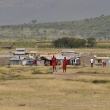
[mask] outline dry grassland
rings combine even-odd
[[[68,66],[67,71],[67,73],[63,73],[62,70],[61,66],[57,66],[57,70],[58,69],[56,73],[52,73],[52,67],[48,66],[49,67],[43,66],[23,66],[25,67],[19,66],[2,66],[4,67],[0,67],[0,110],[109,110],[110,106],[110,77],[109,67],[105,67],[95,66],[92,69],[90,66],[86,67],[80,66],[79,67],[73,66]]]
[[[52,73],[52,67],[50,66],[1,66],[0,69],[0,110],[109,110],[110,108],[110,67],[106,67],[94,66],[92,69],[89,64],[88,66],[68,66],[67,69],[67,73],[63,73],[62,71],[62,67],[61,66],[57,66],[57,71],[56,73]],[[71,49],[73,50],[82,53],[105,53],[110,54],[110,49]],[[39,51],[42,53],[45,52],[52,52],[57,53],[62,50],[60,49],[45,49],[45,51],[40,49],[29,49]],[[7,52],[5,51],[0,51],[0,53]]]

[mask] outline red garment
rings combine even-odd
[[[37,65],[37,61],[35,59],[33,62],[34,65]]]
[[[54,56],[52,59],[52,66],[56,66],[56,58]]]
[[[106,62],[104,60],[102,63],[103,68],[105,65],[106,67]]]
[[[67,70],[66,69],[68,62],[66,58],[63,60],[63,70]]]

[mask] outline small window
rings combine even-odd
[[[101,58],[99,61],[98,59],[98,63],[101,63],[102,62]]]

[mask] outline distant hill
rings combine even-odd
[[[90,37],[93,37],[98,40],[110,40],[110,16],[106,16],[102,15],[101,16],[96,18],[86,19],[78,21],[72,21],[58,22],[46,23],[30,24],[12,25],[10,25],[0,26],[0,39],[28,39],[45,40],[52,40],[64,37],[69,37],[82,38],[86,39]]]

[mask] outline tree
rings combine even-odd
[[[90,20],[86,18],[86,19],[83,20],[86,22],[88,22]]]
[[[60,38],[52,42],[54,47],[63,48],[72,48],[85,47],[86,40],[84,39],[74,38],[62,37],[64,38]]]
[[[94,47],[97,43],[95,38],[91,37],[87,39],[88,46],[90,47]]]
[[[37,23],[37,20],[33,20],[31,21],[33,24]]]
[[[104,15],[103,13],[100,17],[100,18],[103,17],[104,17]]]

